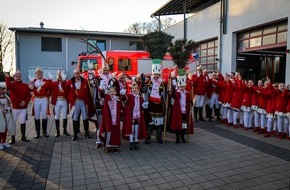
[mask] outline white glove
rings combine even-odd
[[[48,73],[48,79],[51,80],[52,80],[53,76],[49,71]]]
[[[174,105],[174,98],[171,98],[171,105]]]
[[[149,102],[143,102],[142,105],[143,108],[146,109],[148,108]]]
[[[126,89],[122,89],[120,92],[121,95],[125,95],[126,93]]]
[[[29,75],[28,75],[30,83],[31,82],[33,82],[34,78]]]
[[[62,77],[62,80],[66,80],[66,77],[67,75],[63,73],[61,73]]]
[[[110,94],[109,90],[107,90],[109,89],[105,90],[105,94]]]

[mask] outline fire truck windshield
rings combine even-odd
[[[81,72],[89,71],[87,70],[91,69],[93,70],[97,70],[99,69],[98,66],[98,60],[96,59],[82,59],[80,60],[80,64]]]

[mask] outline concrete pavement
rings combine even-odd
[[[275,137],[265,138],[261,135],[241,129],[229,128],[215,121],[211,122],[201,122],[195,123],[195,134],[190,137],[190,143],[175,144],[175,135],[167,133],[167,140],[165,144],[157,144],[154,138],[150,145],[146,145],[144,141],[140,141],[141,151],[129,151],[129,141],[123,140],[120,153],[106,153],[101,149],[95,148],[95,139],[85,139],[83,131],[79,136],[79,141],[71,142],[71,137],[62,136],[58,138],[54,137],[55,130],[53,117],[49,117],[48,126],[50,137],[46,138],[42,137],[38,140],[34,139],[34,124],[32,116],[28,121],[27,137],[31,140],[28,144],[20,141],[20,132],[17,128],[17,143],[10,148],[0,151],[0,189],[53,189],[78,189],[82,190],[91,189],[100,189],[104,190],[119,189],[123,190],[130,189],[146,189],[150,190],[177,189],[212,189],[231,189],[249,189],[258,190],[289,189],[290,171],[290,141],[285,139],[279,140]],[[94,126],[90,125],[91,135],[94,135]]]

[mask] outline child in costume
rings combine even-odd
[[[145,123],[143,109],[149,108],[148,107],[148,102],[144,102],[144,100],[140,93],[139,84],[138,86],[137,82],[133,81],[131,87],[131,93],[126,95],[125,103],[124,118],[124,123],[122,133],[123,131],[123,138],[129,137],[130,145],[130,150],[140,150],[139,141],[139,140],[147,137],[146,125]]]
[[[193,126],[190,101],[190,94],[186,89],[186,81],[187,77],[185,75],[185,70],[181,69],[177,71],[179,75],[177,78],[178,90],[172,93],[171,101],[172,107],[172,117],[170,125],[170,131],[175,133],[176,135],[176,143],[180,143],[180,141],[184,143],[186,143],[185,135],[186,131],[189,134],[193,134]]]
[[[6,93],[6,87],[5,83],[0,83],[0,125],[0,150],[2,150],[5,148],[10,148],[11,146],[10,144],[6,142],[7,132],[10,134],[14,127],[15,129],[14,123],[12,118],[11,107],[11,101],[7,94]]]

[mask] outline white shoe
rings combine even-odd
[[[0,150],[3,150],[4,148],[3,144],[0,143]]]
[[[3,147],[6,148],[10,148],[12,146],[8,143],[3,143]]]

